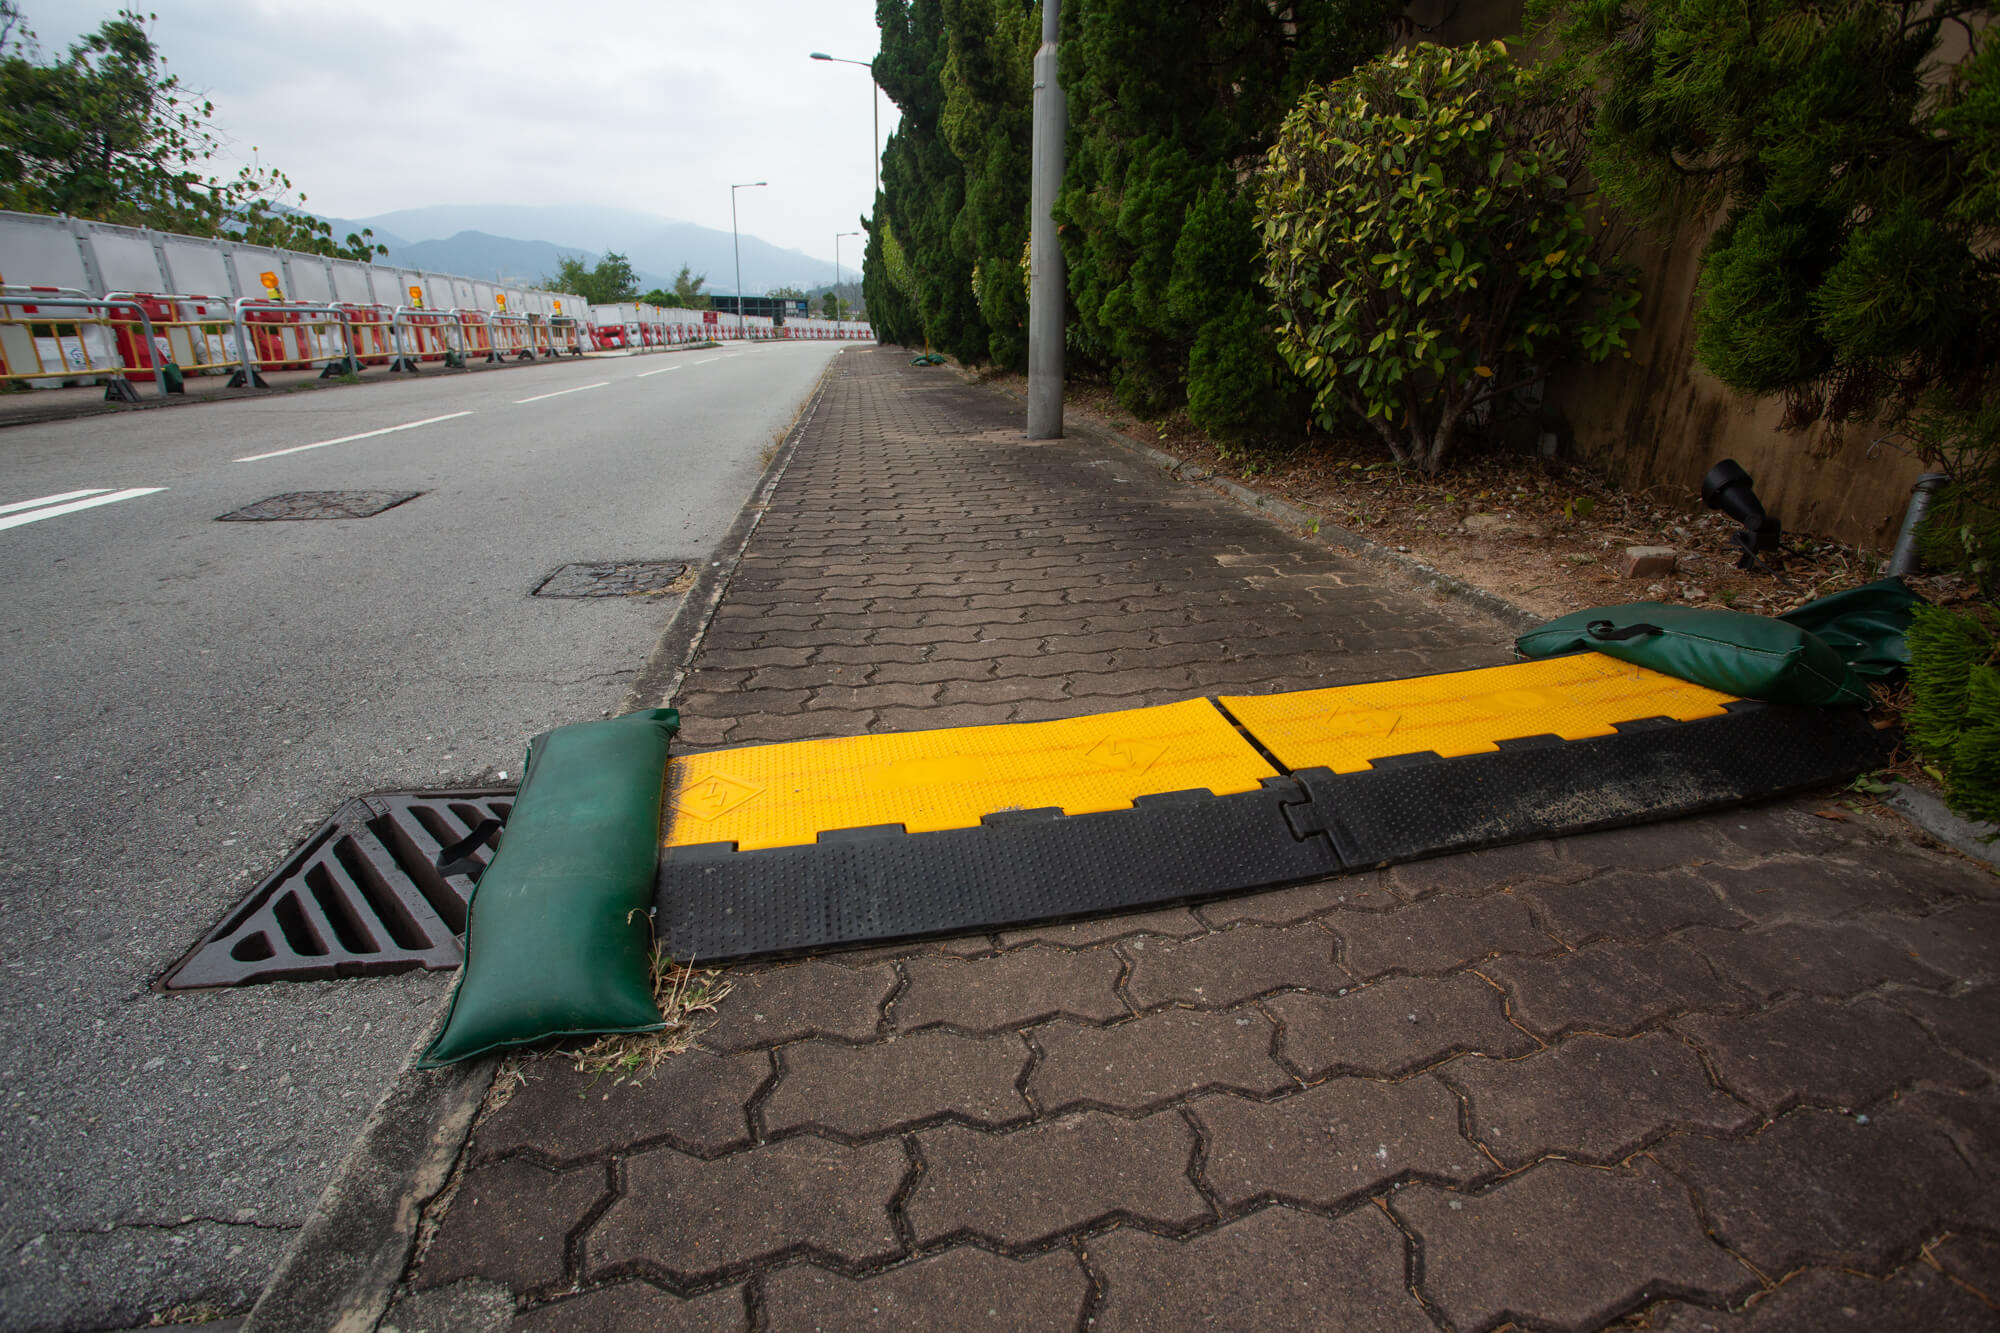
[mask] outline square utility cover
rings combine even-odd
[[[608,561],[571,563],[558,568],[534,589],[533,595],[541,597],[578,598],[665,595],[684,592],[693,580],[687,563],[674,561]]]
[[[264,521],[365,518],[376,515],[420,496],[424,492],[384,491],[323,491],[287,493],[271,497],[218,517],[218,521]]]

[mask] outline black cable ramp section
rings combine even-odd
[[[1498,753],[1441,758],[1429,753],[1378,760],[1369,771],[1336,774],[1320,767],[1294,773],[1344,865],[1357,869],[1545,837],[1574,834],[1698,813],[1845,780],[1887,762],[1894,743],[1856,711],[1737,701],[1720,716],[1692,721],[1642,720],[1619,724],[1615,735],[1576,740],[1532,736],[1502,743]]]
[[[988,814],[977,827],[908,835],[900,825],[822,833],[815,844],[737,852],[732,843],[671,847],[663,855],[656,888],[659,931],[672,956],[718,962],[861,942],[979,931],[1026,922],[1102,914],[1322,876],[1342,869],[1328,839],[1296,836],[1284,811],[1305,796],[1293,779],[1274,776],[1255,791],[1218,797],[1205,790],[1139,797],[1131,809],[1066,816],[1053,809]]]
[[[1739,701],[1717,716],[1690,721],[1646,719],[1620,724],[1612,735],[1570,741],[1547,735],[1508,740],[1496,752],[1443,758],[1429,752],[1383,758],[1364,771],[1337,774],[1321,767],[1265,779],[1259,791],[1217,797],[1203,790],[1142,797],[1128,810],[1065,816],[1052,808],[988,815],[978,827],[908,835],[900,825],[822,832],[814,844],[737,852],[732,842],[668,847],[655,882],[659,932],[672,956],[720,963],[845,945],[981,931],[1209,898],[1454,852],[1671,818],[1845,780],[1886,761],[1893,742],[1857,712]]]

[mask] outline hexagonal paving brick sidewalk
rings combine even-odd
[[[529,1059],[472,1134],[457,1183],[387,1325],[416,1327],[460,1293],[490,1328],[1490,1329],[1995,1328],[2000,1310],[2000,880],[1864,812],[1835,822],[1794,801],[1631,830],[1511,847],[1184,908],[744,968],[699,1045],[640,1087],[589,1081],[557,1058]],[[1018,438],[1019,406],[889,350],[845,353],[710,630],[679,702],[690,747],[1048,718],[1215,692],[1295,689],[1503,662],[1511,635],[1083,438],[1032,446]]]

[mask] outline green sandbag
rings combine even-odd
[[[1875,680],[1905,672],[1910,662],[1906,638],[1915,607],[1927,604],[1924,598],[1907,588],[1899,578],[1891,577],[1815,600],[1778,618],[1816,635],[1834,650],[1857,675]]]
[[[555,729],[531,740],[523,779],[498,850],[479,880],[470,908],[465,959],[443,1031],[426,1051],[418,1067],[434,1068],[502,1048],[560,1036],[654,1031],[664,1025],[652,995],[649,927],[669,741],[679,726],[675,710],[659,709]]]
[[[1515,648],[1523,657],[1542,658],[1587,649],[1734,695],[1773,702],[1810,705],[1867,705],[1869,693],[1835,650],[1810,631],[1778,619],[1734,611],[1644,602],[1573,612],[1519,638]]]

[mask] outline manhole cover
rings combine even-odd
[[[693,582],[689,567],[685,562],[637,561],[633,562],[586,562],[566,564],[549,575],[534,591],[534,596],[570,598],[664,595],[683,592]]]
[[[424,492],[384,491],[322,491],[287,493],[271,497],[219,517],[217,521],[267,521],[365,518],[376,515],[420,496]]]
[[[475,832],[490,836],[495,821],[503,825],[513,805],[513,789],[492,788],[454,792],[402,792],[360,797],[345,804],[169,971],[159,986],[167,990],[239,985],[257,981],[322,979],[458,966],[473,881],[491,858],[491,842],[482,836],[470,849],[463,846]]]

